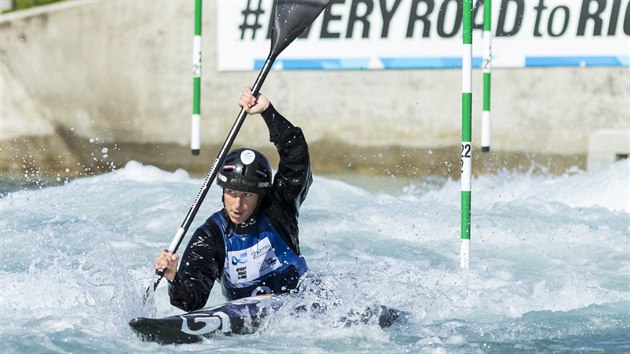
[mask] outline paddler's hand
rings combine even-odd
[[[175,277],[177,269],[178,259],[179,261],[179,255],[171,253],[165,250],[159,253],[155,260],[154,266],[155,270],[164,270],[164,274],[163,277],[169,281],[173,281]]]
[[[264,95],[260,94],[256,97],[252,94],[252,87],[245,87],[239,98],[239,104],[248,114],[252,115],[261,113],[265,111],[269,106],[270,102]]]

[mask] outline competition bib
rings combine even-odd
[[[268,238],[264,237],[261,241],[249,248],[242,250],[228,252],[227,256],[229,263],[229,272],[230,280],[235,284],[253,281],[279,268],[281,265]]]

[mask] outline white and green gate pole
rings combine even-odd
[[[195,0],[195,22],[193,42],[193,106],[191,134],[191,151],[193,155],[199,155],[200,151],[200,101],[201,79],[201,71],[202,67],[201,60],[201,39],[202,17],[202,0]]]
[[[463,0],[463,46],[462,69],[462,124],[461,163],[461,237],[460,260],[460,268],[469,269],[470,246],[471,212],[471,195],[472,161],[471,126],[472,102],[472,0]]]
[[[481,148],[482,152],[489,152],[491,143],[491,116],[490,112],[491,92],[492,55],[491,45],[492,41],[491,20],[492,22],[492,0],[484,0],[484,20],[483,41],[484,45],[483,58],[483,101],[481,141]]]

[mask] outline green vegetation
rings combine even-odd
[[[63,1],[65,0],[15,0],[16,6],[16,10],[20,10],[32,7],[38,6],[45,5],[57,2]]]
[[[12,11],[21,10],[30,8],[38,6],[45,5],[58,2],[64,1],[66,0],[13,0],[15,6],[14,10],[9,10]],[[4,12],[8,12],[10,11],[6,11]]]

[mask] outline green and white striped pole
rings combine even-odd
[[[483,100],[481,145],[482,152],[489,152],[491,143],[491,116],[490,112],[491,92],[492,53],[491,47],[492,39],[491,23],[492,19],[492,0],[484,0],[484,21],[483,40],[484,44],[483,71]]]
[[[472,90],[472,0],[463,0],[463,45],[462,68],[462,124],[461,163],[461,237],[460,260],[460,268],[469,269],[470,244],[471,206],[472,153],[471,134]]]
[[[200,155],[200,99],[202,62],[201,61],[201,39],[202,17],[202,0],[195,0],[195,24],[193,42],[193,92],[193,106],[191,134],[191,151],[193,155]]]

